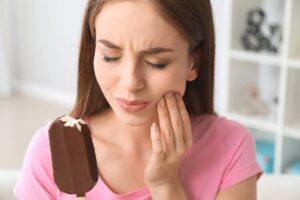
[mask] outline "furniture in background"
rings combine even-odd
[[[265,172],[264,176],[276,176],[276,180],[287,180],[286,176],[295,176],[296,179],[300,179],[300,95],[300,40],[299,36],[300,28],[300,0],[226,0],[224,14],[224,48],[223,50],[224,76],[222,101],[221,114],[238,121],[247,127],[253,135],[256,141],[257,151],[257,158]]]

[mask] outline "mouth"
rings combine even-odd
[[[128,105],[139,105],[148,103],[148,101],[138,100],[131,100],[131,101],[126,99],[120,98],[116,98],[117,100]]]
[[[146,108],[149,103],[148,101],[138,100],[131,100],[131,101],[126,99],[120,98],[116,98],[117,101],[120,107],[127,112],[138,112]]]

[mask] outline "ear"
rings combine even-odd
[[[196,68],[196,63],[195,59],[196,60],[194,56],[191,56],[189,63],[187,74],[186,79],[188,81],[193,81],[197,78],[198,74],[198,70]]]

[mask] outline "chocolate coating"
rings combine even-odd
[[[58,117],[51,125],[49,131],[49,137],[51,152],[53,170],[53,174],[55,182],[58,187],[62,192],[70,194],[77,194],[77,196],[84,196],[84,194],[92,189],[97,182],[98,178],[98,174],[96,158],[93,144],[90,131],[86,124],[81,124],[81,130],[80,132],[76,126],[70,127],[71,126],[66,127],[62,121]]]

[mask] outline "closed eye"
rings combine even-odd
[[[167,65],[168,64],[156,64],[146,61],[145,61],[147,65],[151,65],[149,66],[160,69],[164,69]]]
[[[113,58],[104,56],[103,58],[104,62],[110,63],[111,62],[117,61],[120,57],[117,57]]]
[[[168,64],[168,63],[155,64],[148,61],[145,61],[146,64],[154,68],[160,69],[164,69]],[[120,59],[120,57],[110,57],[104,56],[103,59],[103,61],[107,63],[111,63],[116,61]]]

